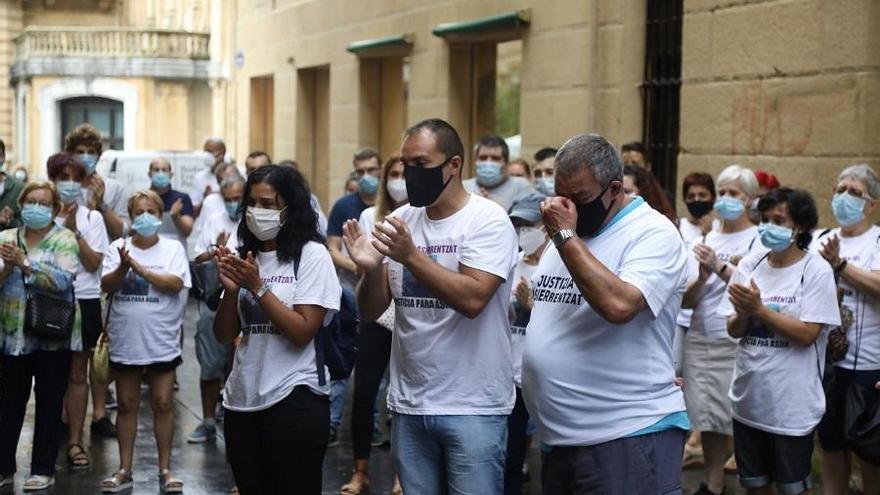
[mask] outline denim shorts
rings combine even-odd
[[[786,495],[797,495],[811,488],[811,461],[814,441],[812,434],[801,436],[788,436],[771,433],[748,426],[733,419],[735,459],[737,463],[740,485],[747,489],[756,489],[766,486],[775,481],[778,493]]]

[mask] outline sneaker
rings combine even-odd
[[[187,443],[203,443],[215,440],[216,436],[216,425],[203,422],[187,437]]]
[[[371,446],[375,447],[379,447],[384,445],[388,442],[385,437],[380,430],[376,428],[373,431],[371,443]]]
[[[720,494],[717,494],[708,489],[707,485],[705,483],[701,483],[699,489],[692,494],[693,495],[722,495],[726,492],[725,491],[724,489]]]
[[[336,428],[331,427],[330,432],[328,444],[327,446],[330,447],[335,447],[339,445],[338,432]]]
[[[90,429],[92,436],[99,436],[107,438],[115,438],[117,433],[115,425],[112,422],[108,417],[104,417],[91,423]]]
[[[117,401],[112,389],[108,389],[105,404],[105,409],[111,410],[117,408]]]

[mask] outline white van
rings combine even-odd
[[[207,169],[213,165],[214,159],[212,155],[203,151],[126,151],[108,150],[103,152],[97,165],[97,171],[101,176],[114,178],[125,186],[127,195],[150,188],[149,165],[154,158],[162,156],[168,159],[172,166],[173,175],[171,185],[173,189],[189,194],[193,193],[194,177],[200,172]]]

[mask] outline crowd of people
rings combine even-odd
[[[685,176],[680,193],[687,214],[676,216],[673,195],[656,180],[644,145],[629,142],[620,149],[598,134],[581,134],[536,153],[533,161],[513,159],[501,137],[482,138],[472,149],[474,177],[466,178],[465,145],[452,125],[430,118],[404,131],[400,153],[385,159],[369,148],[355,153],[344,194],[325,215],[296,162],[251,151],[242,170],[228,159],[223,141],[212,137],[204,144],[214,163],[195,176],[191,195],[173,188],[174,166],[160,155],[148,164],[149,190],[133,191],[96,171],[103,137],[88,123],[73,130],[46,164],[46,181],[4,171],[0,208],[0,488],[12,484],[25,410],[35,383],[36,413],[28,492],[52,486],[60,446],[72,470],[91,465],[82,434],[92,397],[91,434],[117,438],[120,466],[96,488],[110,494],[130,489],[142,383],[148,387],[162,492],[182,493],[185,482],[173,473],[174,397],[188,297],[199,299],[195,341],[203,419],[187,437],[189,444],[213,441],[222,423],[227,457],[239,494],[322,493],[324,453],[339,442],[345,400],[351,396],[352,474],[341,495],[370,494],[370,447],[383,443],[379,411],[384,400],[390,413],[395,494],[522,494],[527,453],[534,442],[541,446],[541,490],[547,494],[682,494],[682,466],[701,463],[704,474],[697,495],[724,494],[724,473],[737,472],[741,486],[751,493],[810,494],[814,443],[820,443],[824,494],[847,494],[856,470],[864,494],[880,494],[880,398],[880,229],[870,221],[880,196],[880,176],[864,163],[840,171],[830,206],[837,225],[820,226],[816,202],[807,191],[781,184],[771,173],[731,164],[716,177],[700,172]],[[327,365],[327,329],[340,322],[349,300],[358,308],[358,353],[342,377]],[[106,343],[115,399],[98,375],[95,348]],[[115,425],[106,410],[117,407]]]

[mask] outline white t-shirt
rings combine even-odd
[[[555,247],[550,244],[532,278],[534,305],[527,331],[522,369],[523,395],[531,417],[536,420],[542,442],[554,446],[591,446],[624,437],[655,424],[667,416],[686,410],[682,390],[674,384],[673,345],[676,318],[685,287],[687,254],[679,233],[672,223],[637,197],[614,218],[618,220],[594,237],[567,242],[582,242],[601,263],[623,280],[639,290],[648,305],[628,323],[617,325],[606,321],[585,301]]]
[[[822,378],[827,340],[827,325],[835,326],[841,324],[833,273],[829,264],[819,256],[809,253],[800,261],[786,268],[773,268],[763,253],[752,253],[741,261],[729,284],[749,285],[753,279],[760,290],[763,304],[787,316],[806,322],[823,324],[823,330],[814,345],[804,347],[793,343],[784,337],[775,334],[755,318],[747,334],[739,340],[736,357],[734,374],[729,394],[735,419],[751,427],[779,435],[802,436],[811,433],[825,412],[825,397],[822,384]],[[724,297],[719,312],[726,317],[736,313],[728,297]]]
[[[853,313],[853,323],[847,332],[849,347],[846,357],[834,365],[845,369],[872,370],[880,370],[880,302],[858,291],[841,276],[839,285],[844,291],[843,306]],[[850,264],[865,270],[874,271],[880,270],[880,227],[874,226],[858,237],[841,237],[839,227],[813,241],[811,251],[818,254],[822,245],[836,234],[840,241],[840,256]],[[854,361],[858,349],[858,364]]]
[[[703,237],[703,233],[701,228],[699,225],[695,225],[690,222],[687,217],[679,217],[679,231],[685,244],[689,244],[692,240]]]
[[[101,177],[104,182],[105,189],[104,194],[104,203],[103,207],[111,210],[122,220],[124,225],[123,229],[125,230],[130,226],[130,222],[127,207],[130,194],[126,190],[122,183],[113,178],[107,177]],[[83,187],[83,196],[77,201],[80,206],[86,206],[92,194],[92,189]]]
[[[218,212],[226,213],[225,205],[223,197],[221,194],[211,194],[203,199],[199,216],[207,219]]]
[[[121,238],[111,243],[104,256],[103,274],[111,273],[119,266],[120,260],[118,249],[124,242],[133,259],[149,270],[174,275],[183,281],[184,288],[177,294],[160,292],[144,278],[131,270],[125,275],[122,285],[113,295],[109,326],[109,335],[112,343],[110,347],[110,360],[121,364],[140,365],[170,361],[181,355],[180,336],[188,290],[191,285],[188,261],[183,246],[177,241],[160,237],[158,243],[146,250],[136,247],[129,238]]]
[[[235,352],[233,367],[223,392],[224,406],[235,411],[255,411],[267,409],[287,397],[296,386],[305,385],[317,394],[329,395],[329,384],[321,388],[318,379],[314,342],[298,348],[288,337],[281,334],[263,313],[259,304],[247,290],[239,292],[238,309],[241,327],[241,342]],[[295,274],[294,262],[283,263],[278,260],[276,252],[260,252],[257,257],[262,280],[286,307],[292,308],[296,305],[315,305],[327,309],[324,324],[328,324],[340,306],[341,291],[327,247],[315,242],[309,242],[303,248],[298,269]]]
[[[751,226],[742,231],[734,233],[723,233],[719,231],[712,231],[707,234],[704,242],[702,237],[696,239],[689,245],[688,268],[688,285],[698,279],[699,271],[699,263],[692,249],[699,243],[704,243],[714,249],[717,257],[722,262],[729,263],[735,258],[744,258],[752,249],[762,255],[769,251],[761,243],[756,226]],[[725,295],[727,284],[722,278],[713,273],[708,278],[699,292],[696,306],[693,309],[689,331],[697,332],[706,338],[713,340],[731,340],[727,331],[727,318],[718,313],[718,308]]]
[[[512,360],[514,373],[514,382],[517,387],[522,387],[522,370],[523,348],[525,341],[529,313],[524,312],[521,316],[517,317],[515,309],[516,299],[516,288],[521,278],[525,278],[528,282],[536,271],[539,265],[531,265],[524,262],[524,256],[521,252],[515,267],[511,287],[511,296],[510,298],[512,319],[510,336]]]
[[[190,195],[190,198],[194,207],[197,207],[202,204],[205,199],[204,194],[205,188],[210,185],[211,187],[211,195],[217,194],[219,196],[220,187],[215,174],[213,172],[213,166],[205,169],[197,173],[193,179],[193,189]]]
[[[207,252],[210,246],[216,244],[218,238],[221,233],[225,231],[229,235],[228,239],[237,239],[238,222],[231,220],[225,209],[207,217],[194,246],[194,252],[197,257],[203,253]]]
[[[76,227],[82,234],[89,247],[97,253],[105,254],[109,242],[103,217],[99,212],[90,210],[84,206],[78,206],[76,214]],[[93,272],[88,272],[80,261],[74,284],[76,299],[98,299],[101,295],[101,289],[100,284],[102,271],[100,266]],[[55,223],[64,228],[65,217],[56,217]]]
[[[402,264],[386,259],[391,294],[397,308],[391,355],[391,368],[388,399],[389,408],[402,414],[421,415],[508,415],[512,410],[515,398],[509,336],[508,306],[518,242],[512,224],[504,211],[496,203],[476,195],[470,195],[469,201],[463,208],[447,218],[436,220],[428,219],[426,209],[404,205],[393,213],[409,226],[415,246],[445,268],[458,273],[461,265],[495,275],[504,280],[481,313],[471,320],[434,296]]]

